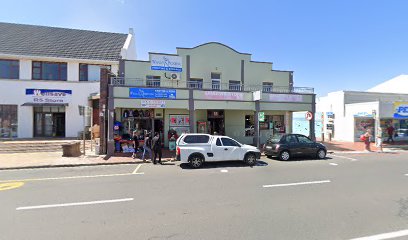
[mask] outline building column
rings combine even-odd
[[[315,102],[316,96],[314,93],[312,96],[312,111],[311,111],[313,115],[312,119],[309,122],[309,128],[310,132],[309,133],[309,137],[314,141],[316,140],[315,133],[315,126],[316,110],[316,106]]]
[[[113,91],[113,87],[114,86],[110,85],[108,87],[108,107],[107,126],[107,157],[109,157],[113,155],[115,150],[113,133],[114,119],[115,113],[114,104]]]
[[[260,145],[260,139],[259,122],[259,117],[260,105],[260,101],[256,99],[255,104],[254,122],[254,144],[258,149]]]
[[[100,90],[99,110],[100,108],[99,118],[100,116],[100,154],[106,154],[106,145],[107,133],[106,128],[107,130],[106,121],[107,117],[108,101],[108,86],[109,80],[108,82],[109,73],[107,69],[102,67],[101,71]]]
[[[194,133],[195,123],[195,116],[194,111],[195,113],[194,104],[194,94],[193,89],[189,89],[189,100],[188,104],[189,108],[189,113],[190,129],[190,133]],[[190,55],[187,55],[186,58],[186,76],[187,86],[190,79],[190,70],[191,72],[190,65]]]
[[[287,111],[286,110],[284,119],[285,125],[285,133],[292,133],[293,129],[292,128],[293,122],[292,117],[292,113],[291,111]]]

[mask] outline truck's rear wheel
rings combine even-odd
[[[247,164],[250,166],[254,166],[256,163],[256,155],[252,153],[249,153],[245,155],[245,159],[244,160],[246,163]]]
[[[202,157],[198,155],[192,155],[194,156],[190,157],[189,162],[190,166],[194,168],[199,168],[203,165],[204,161],[203,157]]]

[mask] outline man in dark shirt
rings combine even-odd
[[[387,142],[393,141],[391,142],[394,143],[394,141],[393,137],[395,129],[394,128],[392,125],[388,125],[390,126],[387,128],[388,137]]]
[[[158,163],[161,164],[163,163],[161,162],[162,152],[161,141],[159,133],[156,133],[154,138],[152,140],[152,144],[154,153],[153,164],[156,164],[156,159],[158,155],[159,158]]]

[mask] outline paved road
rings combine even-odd
[[[285,162],[263,158],[259,165],[252,168],[239,163],[206,164],[205,168],[196,170],[183,166],[169,164],[164,166],[147,164],[23,170],[0,171],[0,239],[190,239],[349,239],[388,233],[408,237],[408,210],[408,153],[360,154],[329,155],[327,160],[301,160]],[[389,234],[368,239],[388,239]],[[11,180],[20,184],[9,184]]]

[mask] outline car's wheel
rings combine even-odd
[[[323,149],[319,149],[317,152],[316,157],[319,159],[324,159],[326,156],[326,151]]]
[[[285,150],[281,152],[279,156],[279,159],[285,161],[289,160],[290,159],[290,155],[289,151]]]
[[[199,168],[203,165],[204,161],[203,157],[198,155],[192,155],[194,156],[190,157],[189,162],[190,166],[194,168]]]
[[[245,160],[244,158],[245,163],[249,165],[250,166],[254,166],[256,164],[257,158],[256,160],[256,155],[252,153],[249,153],[245,155]]]

